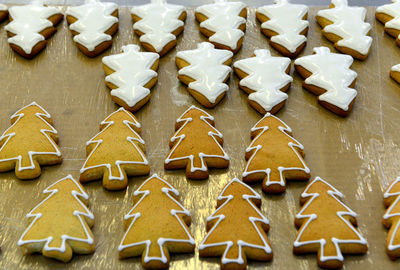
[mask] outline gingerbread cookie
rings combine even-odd
[[[289,58],[283,57],[272,57],[269,50],[255,50],[253,57],[237,61],[233,64],[234,70],[240,79],[239,87],[249,94],[248,99],[249,104],[255,109],[262,114],[264,114],[268,112],[275,113],[284,105],[288,95],[285,93],[289,88],[293,80],[291,76],[289,75],[291,62]]]
[[[386,251],[389,256],[393,261],[400,257],[400,233],[399,229],[400,223],[400,206],[399,202],[400,198],[400,176],[395,181],[394,180],[386,190],[384,194],[384,204],[387,209],[383,217],[382,221],[384,226],[389,229],[387,237],[386,246]]]
[[[232,61],[233,53],[226,50],[215,49],[213,44],[206,42],[198,43],[197,49],[177,52],[175,61],[178,68],[178,79],[188,86],[188,91],[199,103],[208,108],[214,108],[222,99],[230,87],[225,83],[229,78],[231,70],[230,65]]]
[[[370,51],[372,42],[372,38],[368,35],[371,29],[371,25],[365,21],[366,15],[366,9],[363,7],[358,7],[356,6],[352,7],[348,6],[347,0],[332,0],[329,9],[322,10],[318,11],[316,18],[319,25],[323,28],[322,32],[325,37],[332,42],[337,50],[343,53],[348,54],[357,59],[362,60],[366,59]]]
[[[313,49],[314,54],[296,59],[294,63],[295,69],[305,80],[303,83],[303,87],[312,93],[318,96],[318,102],[327,109],[343,117],[347,116],[352,109],[357,95],[357,91],[354,88],[356,81],[357,73],[350,69],[354,59],[351,56],[333,53],[326,47],[316,47]]]
[[[400,1],[398,0],[392,0],[393,3],[384,5],[377,7],[375,15],[377,20],[384,24],[384,31],[393,37],[396,38],[396,42],[399,47],[400,45],[400,41],[399,37],[400,33]]]
[[[243,173],[243,181],[247,183],[262,182],[262,188],[265,193],[283,193],[286,189],[286,181],[307,181],[310,177],[310,170],[307,166],[304,160],[305,153],[303,145],[293,138],[291,128],[278,118],[268,113],[262,119],[257,122],[251,130],[251,136],[252,142],[246,150],[245,156],[247,163]]]
[[[4,4],[0,4],[0,22],[4,21],[8,16],[8,7],[5,5]]]
[[[295,224],[298,229],[298,233],[294,245],[293,252],[298,255],[313,253],[318,253],[318,265],[323,268],[342,268],[344,261],[343,254],[363,254],[367,252],[368,248],[366,241],[357,229],[356,213],[354,212],[342,202],[344,196],[335,188],[317,176],[306,188],[301,195],[300,201],[302,208],[296,216]]]
[[[390,77],[398,83],[400,84],[400,64],[398,64],[394,66],[391,68],[390,74]]]
[[[164,164],[165,169],[169,170],[173,170],[186,168],[186,177],[195,180],[208,178],[209,174],[208,168],[228,168],[230,159],[222,147],[223,143],[223,136],[214,126],[214,118],[206,112],[194,106],[192,106],[180,116],[176,122],[175,127],[176,131],[170,141],[170,146],[171,150],[168,154]]]
[[[257,8],[256,14],[257,19],[261,22],[261,30],[270,40],[271,46],[284,56],[294,58],[303,50],[306,45],[307,40],[306,36],[309,28],[309,24],[307,20],[308,12],[308,7],[304,5],[292,4],[287,1],[289,0],[275,0],[273,5],[268,5]]]
[[[8,42],[13,50],[25,58],[32,58],[45,48],[48,38],[58,30],[54,27],[63,19],[63,15],[58,8],[46,6],[40,1],[33,1],[30,4],[21,6],[14,6],[9,8],[10,23],[9,23],[4,27],[9,37]]]
[[[88,203],[88,196],[81,185],[69,175],[46,188],[43,192],[47,197],[31,210],[26,216],[29,221],[29,225],[20,238],[18,244],[22,249],[24,255],[39,252],[44,256],[66,262],[72,259],[73,253],[82,254],[89,254],[94,252],[95,248],[94,238],[90,229],[94,223],[94,216],[87,207]]]
[[[244,32],[246,28],[247,9],[245,4],[241,2],[230,2],[226,0],[215,0],[215,3],[200,6],[195,9],[195,16],[198,22],[200,22],[200,32],[206,36],[210,42],[214,44],[217,48],[222,49],[231,50],[234,54],[241,48],[244,36]]]
[[[137,45],[128,44],[130,45],[122,46],[123,53],[104,57],[102,58],[103,68],[106,74],[105,82],[108,87],[112,89],[111,94],[112,100],[126,109],[133,112],[139,110],[143,105],[147,103],[150,98],[150,89],[157,83],[157,72],[159,61],[159,54],[148,52],[140,52]]]
[[[155,52],[162,56],[176,46],[177,42],[176,37],[184,30],[184,21],[187,15],[184,6],[169,4],[164,0],[151,0],[151,3],[139,6],[136,6],[131,9],[131,13],[134,23],[133,28],[136,34],[140,36],[140,44],[148,51]]]
[[[100,132],[87,142],[86,146],[87,158],[80,172],[80,182],[87,182],[103,178],[103,187],[110,190],[118,190],[126,188],[128,183],[128,176],[135,176],[148,175],[150,171],[150,167],[147,159],[145,155],[145,142],[140,136],[141,126],[134,116],[123,108],[109,115],[100,125]]]
[[[195,245],[195,241],[192,236],[188,227],[191,222],[190,212],[178,201],[179,192],[175,189],[166,181],[160,178],[155,174],[145,181],[134,193],[134,206],[124,218],[126,231],[118,248],[120,259],[131,257],[142,256],[142,264],[144,268],[151,269],[163,269],[169,267],[170,257],[170,253],[190,253],[194,251]]]
[[[269,220],[261,213],[260,209],[262,200],[260,195],[250,187],[235,178],[226,185],[218,197],[217,206],[216,211],[207,218],[207,234],[199,246],[199,254],[203,257],[221,257],[221,269],[246,269],[247,259],[253,259],[259,261],[268,261],[272,260],[273,255],[267,234],[269,230]]]
[[[0,172],[5,172],[15,169],[15,175],[20,179],[33,179],[39,177],[41,173],[41,165],[52,165],[62,163],[62,158],[60,150],[58,146],[58,133],[52,125],[53,121],[49,113],[35,102],[34,102],[19,110],[11,116],[11,126],[4,132],[0,138]]]
[[[81,51],[86,55],[90,57],[95,57],[101,53],[112,45],[112,37],[118,30],[118,5],[110,2],[99,2],[99,0],[86,0],[83,5],[73,7],[69,7],[66,12],[66,19],[69,25],[70,30],[74,36],[73,39],[80,51]]]

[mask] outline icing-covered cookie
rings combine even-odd
[[[46,39],[53,35],[57,30],[54,26],[58,24],[63,18],[63,16],[59,9],[54,7],[44,6],[42,1],[34,1],[27,5],[9,7],[9,14],[11,21],[4,27],[9,37],[8,42],[13,50],[24,57],[28,58],[32,58],[42,50],[44,49],[47,43]]]
[[[200,23],[200,30],[204,35],[208,37],[209,41],[214,44],[217,48],[230,50],[235,53],[241,48],[246,27],[247,8],[245,4],[241,2],[230,2],[226,0],[215,0],[215,3],[200,6],[195,9],[195,14],[196,18]]]
[[[398,83],[400,84],[400,64],[396,64],[398,65],[395,65],[391,68],[390,73],[390,77]]]
[[[139,6],[136,6],[131,9],[131,13],[134,23],[133,28],[136,34],[140,36],[140,44],[148,51],[155,52],[162,56],[175,47],[177,42],[176,37],[184,30],[184,21],[186,17],[186,12],[184,6],[169,4],[164,0],[151,0],[151,3]]]
[[[143,105],[147,103],[150,97],[150,89],[154,86],[157,81],[157,72],[159,60],[159,55],[151,52],[140,52],[139,46],[130,44],[122,47],[123,53],[109,56],[105,56],[102,60],[105,73],[106,73],[105,82],[110,89],[111,87],[111,96],[114,102],[130,111],[138,111]]]
[[[386,251],[389,256],[393,261],[400,257],[400,203],[400,176],[394,181],[392,182],[386,190],[384,194],[384,204],[387,209],[383,217],[382,221],[384,226],[389,229],[386,242]]]
[[[377,19],[378,20],[382,23],[384,24],[384,28],[385,32],[386,32],[393,37],[396,38],[396,42],[399,47],[400,45],[400,41],[399,37],[400,33],[400,1],[398,0],[392,0],[393,3],[380,6],[377,7],[375,15]]]
[[[297,56],[305,47],[307,40],[306,36],[309,28],[309,24],[307,20],[308,11],[308,7],[304,5],[294,4],[289,3],[288,0],[275,0],[275,5],[268,5],[257,8],[256,15],[257,19],[261,22],[261,30],[266,36],[270,38],[270,44],[279,52],[285,56],[293,58]]]
[[[233,53],[226,50],[215,49],[213,44],[206,42],[199,43],[197,49],[177,52],[176,57],[176,64],[179,68],[178,75],[179,80],[188,86],[189,93],[201,104],[206,107],[211,108],[217,105],[229,89],[229,86],[225,83],[229,78],[231,70],[230,65],[232,61]]]
[[[4,21],[7,18],[8,14],[8,7],[5,5],[0,3],[0,22]]]
[[[318,102],[323,106],[335,113],[341,116],[347,116],[351,111],[357,95],[357,91],[353,88],[355,84],[357,76],[356,72],[350,69],[353,62],[352,56],[333,53],[326,47],[315,47],[313,55],[306,56],[296,59],[294,63],[296,71],[304,78],[303,87],[312,93],[318,96]]]
[[[291,62],[289,58],[283,57],[272,57],[269,50],[255,50],[253,57],[237,61],[233,65],[234,70],[240,79],[239,87],[249,94],[248,99],[250,105],[259,112],[263,114],[268,112],[275,113],[283,106],[288,96],[285,92],[288,90],[293,80],[291,76],[289,75]]]
[[[98,0],[86,0],[82,6],[69,7],[66,12],[66,19],[69,25],[69,27],[74,36],[73,40],[75,41],[79,49],[86,55],[90,57],[96,56],[112,45],[112,35],[116,33],[118,29],[118,5],[110,2],[101,2]]]
[[[334,43],[335,48],[341,52],[352,56],[357,59],[362,60],[366,59],[370,51],[372,42],[372,38],[368,35],[371,29],[371,25],[365,21],[366,15],[366,9],[363,7],[349,7],[347,0],[332,0],[330,8],[328,9],[318,11],[316,18],[318,23],[320,24],[323,29],[322,32],[327,39]]]

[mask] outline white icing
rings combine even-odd
[[[55,152],[36,152],[38,151],[27,150],[29,157],[30,161],[30,165],[23,167],[22,164],[22,155],[14,157],[4,159],[0,159],[0,162],[4,162],[13,160],[17,161],[17,170],[19,171],[35,169],[35,164],[33,160],[33,155],[54,155],[60,157],[61,153],[58,146],[49,135],[50,133],[57,134],[57,130],[45,120],[44,121],[43,117],[47,118],[51,118],[51,115],[43,108],[35,102],[32,103],[22,108],[12,115],[10,118],[12,120],[15,118],[17,118],[11,126],[4,132],[0,138],[0,141],[6,140],[0,149],[0,153],[6,147],[8,142],[16,135],[15,132],[9,133],[9,130],[13,128],[19,121],[25,115],[21,111],[30,106],[35,106],[44,112],[42,113],[35,113],[35,116],[41,120],[49,128],[45,129],[41,129],[40,132],[48,141],[52,146]]]
[[[13,6],[9,8],[9,15],[13,19],[9,24],[5,26],[5,30],[14,34],[15,36],[8,38],[8,43],[14,44],[23,49],[26,54],[30,54],[34,46],[45,39],[39,32],[49,27],[53,26],[52,22],[47,19],[54,15],[60,14],[59,8],[44,6],[41,1],[33,1],[31,4],[22,6]]]
[[[44,190],[42,194],[49,194],[47,198],[45,199],[32,209],[26,216],[28,218],[34,218],[33,220],[24,232],[18,242],[19,246],[32,243],[39,243],[46,242],[43,248],[46,251],[56,251],[64,253],[66,250],[66,241],[76,241],[83,242],[89,244],[93,244],[94,240],[88,230],[84,220],[85,218],[88,219],[93,220],[94,216],[82,201],[77,197],[80,197],[86,200],[89,198],[87,194],[71,175],[69,175],[64,178],[59,180]],[[71,191],[71,193],[76,200],[81,206],[84,210],[84,212],[78,211],[74,211],[73,215],[75,215],[79,220],[85,233],[86,238],[79,238],[72,236],[66,234],[62,235],[62,243],[60,247],[50,247],[49,245],[53,239],[52,235],[43,239],[23,240],[25,236],[30,230],[34,225],[37,220],[43,215],[40,213],[35,214],[36,209],[43,204],[53,196],[57,194],[59,191],[58,189],[54,189],[53,186],[57,185],[60,181],[71,181],[76,185],[76,190]]]
[[[110,2],[100,2],[97,0],[86,0],[84,5],[73,7],[69,7],[66,12],[66,14],[77,19],[78,20],[69,26],[71,30],[78,32],[79,34],[74,36],[74,41],[84,46],[90,51],[94,51],[95,47],[104,42],[111,40],[112,36],[104,33],[116,23],[118,23],[118,18],[110,15],[118,9],[118,5]]]
[[[0,3],[0,11],[7,11],[8,9],[9,8],[5,5]]]
[[[261,223],[268,225],[269,221],[254,204],[252,200],[261,200],[261,196],[253,189],[247,185],[236,178],[234,178],[226,185],[218,197],[218,201],[224,201],[224,203],[219,207],[207,218],[207,223],[216,220],[214,225],[204,238],[199,247],[200,251],[201,250],[212,247],[225,246],[225,250],[221,260],[222,264],[234,263],[239,264],[244,264],[244,260],[242,256],[244,252],[241,250],[246,246],[252,248],[259,249],[263,251],[268,254],[272,252],[271,248],[261,233],[261,232],[256,224]],[[225,218],[225,215],[217,213],[224,207],[232,200],[234,199],[234,196],[230,194],[225,194],[225,190],[233,183],[237,183],[242,185],[252,193],[252,195],[248,195],[246,194],[242,196],[242,199],[247,201],[247,202],[257,213],[260,217],[249,217],[249,221],[251,222],[258,234],[264,245],[257,245],[250,243],[245,240],[240,240],[234,243],[232,241],[218,242],[220,243],[205,244],[209,237],[219,225]],[[230,249],[235,243],[238,246],[238,258],[227,258],[227,255]]]
[[[139,123],[122,107],[111,114],[104,120],[101,123],[102,126],[106,125],[102,130],[86,143],[86,145],[95,144],[95,146],[87,158],[85,162],[80,171],[81,174],[88,170],[100,167],[107,167],[109,174],[108,178],[110,181],[115,180],[120,181],[124,180],[123,170],[120,165],[131,164],[139,164],[148,165],[148,161],[143,153],[143,151],[137,146],[135,142],[144,145],[145,143],[141,136],[130,126],[134,126],[140,129],[140,123]],[[130,136],[126,137],[126,139],[135,149],[136,153],[140,153],[141,161],[122,160],[115,161],[115,165],[118,169],[118,176],[113,175],[111,169],[112,165],[108,163],[106,164],[99,164],[94,166],[86,167],[86,163],[90,160],[91,156],[94,155],[97,149],[103,141],[100,139],[95,139],[103,133],[107,131],[108,128],[115,124],[114,121],[107,120],[115,114],[123,111],[130,120],[124,120],[123,123],[133,134]],[[118,143],[118,141],[115,142]]]
[[[400,64],[399,64],[392,66],[391,70],[395,72],[400,72]]]
[[[151,261],[159,261],[165,264],[168,260],[164,252],[164,244],[168,242],[174,242],[187,243],[191,245],[195,245],[195,241],[190,233],[187,228],[186,224],[184,224],[181,218],[181,215],[190,216],[190,212],[178,201],[173,196],[179,196],[179,192],[172,186],[169,183],[162,179],[155,174],[150,177],[134,192],[134,196],[142,196],[136,203],[127,215],[123,216],[125,220],[133,219],[130,224],[125,233],[118,248],[119,251],[132,247],[145,244],[146,248],[145,255],[143,259],[144,262],[147,263]],[[163,183],[163,185],[168,185],[168,188],[162,188],[162,192],[171,200],[178,205],[180,209],[175,209],[171,210],[171,215],[175,217],[187,235],[187,239],[183,239],[159,238],[157,242],[161,252],[161,257],[149,256],[149,249],[151,244],[152,244],[150,240],[138,242],[134,243],[124,244],[126,238],[136,220],[140,218],[141,214],[140,212],[135,212],[136,207],[150,194],[150,190],[141,190],[144,185],[149,181],[155,178]],[[170,191],[175,195],[171,196]]]
[[[151,0],[151,3],[139,6],[136,6],[131,9],[131,13],[136,16],[141,18],[141,20],[133,24],[133,29],[138,30],[144,34],[140,38],[140,42],[152,45],[156,52],[161,52],[166,45],[172,41],[176,40],[176,36],[171,33],[184,25],[184,22],[178,19],[185,11],[184,7],[180,5],[175,5],[166,3],[166,0]]]
[[[223,135],[206,120],[212,120],[213,122],[214,118],[206,112],[194,106],[192,106],[187,110],[178,118],[177,123],[184,122],[184,124],[176,131],[174,135],[170,140],[172,142],[178,141],[170,151],[166,159],[165,160],[165,164],[178,160],[189,159],[191,163],[191,172],[198,171],[207,171],[206,163],[203,159],[208,157],[215,158],[219,158],[229,160],[229,157],[224,150],[215,137],[223,138]],[[216,146],[218,146],[220,151],[224,155],[220,155],[200,153],[198,155],[201,161],[201,167],[196,167],[194,164],[194,155],[179,157],[171,158],[172,155],[179,146],[181,142],[185,139],[185,135],[179,135],[186,125],[194,120],[191,117],[183,118],[190,110],[198,110],[207,115],[206,117],[200,115],[200,119],[212,130],[208,134],[214,141]]]
[[[111,90],[111,95],[123,100],[128,106],[133,107],[139,102],[145,98],[150,94],[150,90],[144,87],[148,82],[157,76],[157,72],[151,69],[153,65],[159,58],[159,54],[148,52],[139,52],[139,46],[130,44],[122,47],[123,53],[104,57],[102,58],[103,64],[115,71],[104,79],[118,87],[118,88]]]
[[[246,24],[246,19],[240,16],[241,11],[246,8],[245,4],[241,2],[228,2],[225,0],[215,0],[215,3],[200,6],[195,9],[195,12],[205,15],[208,19],[200,23],[200,27],[205,28],[215,33],[209,37],[209,41],[227,46],[233,50],[237,49],[237,45],[239,40],[244,36],[244,32],[238,29],[242,24]]]
[[[231,71],[231,68],[223,63],[232,58],[233,54],[231,51],[215,49],[213,44],[206,42],[198,43],[197,49],[193,50],[181,51],[176,54],[176,57],[182,59],[190,64],[190,65],[183,68],[178,71],[178,75],[185,75],[196,80],[193,82],[189,83],[188,87],[198,92],[208,99],[212,103],[214,103],[218,97],[229,89],[228,85],[223,82]]]
[[[332,0],[332,4],[336,7],[318,11],[317,16],[325,18],[334,23],[323,28],[326,33],[333,33],[343,38],[337,42],[337,45],[350,48],[364,55],[368,54],[370,48],[372,43],[372,38],[367,35],[371,28],[370,24],[365,22],[366,10],[364,7],[349,7],[347,1],[348,0]]]
[[[328,183],[319,177],[316,177],[307,187],[301,195],[302,198],[307,198],[311,197],[296,216],[296,219],[302,219],[307,218],[306,223],[302,226],[294,243],[294,247],[299,247],[304,245],[317,244],[319,243],[320,246],[319,261],[323,262],[331,260],[336,260],[343,261],[344,259],[342,253],[340,249],[340,244],[356,244],[367,245],[367,241],[363,237],[344,216],[350,216],[356,218],[357,214],[344,204],[339,198],[343,198],[343,194],[336,189]],[[305,241],[300,240],[303,233],[307,228],[312,221],[319,217],[315,214],[302,214],[308,207],[316,198],[320,196],[318,193],[308,193],[308,189],[318,181],[323,182],[324,184],[329,186],[330,190],[326,192],[339,203],[339,204],[347,210],[345,211],[339,211],[335,214],[347,225],[349,229],[355,233],[358,239],[354,239],[350,240],[346,239],[340,239],[336,238],[328,239],[330,241],[335,245],[336,251],[337,256],[324,256],[324,247],[327,241],[326,239],[322,239]]]
[[[384,221],[390,219],[394,217],[400,217],[400,213],[398,212],[392,212],[394,207],[398,205],[400,202],[400,192],[392,192],[392,189],[400,183],[400,177],[399,177],[394,181],[393,181],[384,194],[384,198],[387,199],[387,198],[395,196],[395,200],[392,202],[390,206],[386,211],[383,217]],[[388,250],[392,251],[400,248],[400,244],[394,244],[395,238],[398,233],[400,226],[400,222],[397,222],[390,239],[388,245]]]
[[[269,5],[257,8],[257,12],[269,18],[269,20],[261,24],[261,28],[273,31],[279,34],[270,38],[272,42],[276,43],[284,47],[292,53],[296,52],[297,48],[307,41],[307,38],[303,35],[299,34],[306,29],[309,25],[308,21],[302,19],[308,12],[308,7],[304,5],[291,4],[286,0],[275,0],[275,5]]]
[[[394,18],[390,20],[385,23],[385,28],[390,28],[398,30],[400,30],[400,1],[396,0],[393,0],[393,3],[384,5],[377,7],[376,12],[383,13],[384,13]]]
[[[285,186],[285,180],[284,171],[303,171],[308,174],[310,170],[305,163],[302,157],[296,149],[304,149],[303,145],[295,139],[288,134],[292,132],[290,127],[285,123],[278,118],[268,112],[264,117],[257,122],[251,130],[252,133],[258,130],[262,131],[253,139],[251,144],[246,150],[247,153],[254,150],[254,152],[248,161],[245,168],[243,173],[243,177],[253,174],[260,173],[265,173],[267,177],[266,186],[274,185],[279,184],[277,185]],[[259,137],[263,136],[270,128],[267,126],[258,127],[259,123],[268,117],[271,117],[282,123],[283,126],[279,126],[279,130],[290,140],[296,143],[290,142],[288,143],[288,147],[292,149],[293,153],[295,153],[298,159],[301,163],[303,167],[285,167],[279,166],[278,168],[280,175],[280,181],[270,181],[271,168],[256,170],[249,171],[249,167],[259,151],[264,147],[268,147],[268,145],[263,146],[259,144],[255,145]]]
[[[353,62],[353,58],[348,55],[338,54],[330,52],[329,48],[325,47],[315,47],[313,50],[315,54],[299,58],[295,60],[295,65],[301,66],[313,74],[305,80],[305,83],[323,88],[326,92],[318,97],[318,99],[334,105],[346,111],[348,110],[351,103],[357,95],[357,91],[354,89],[349,87],[357,76],[357,73],[350,69],[349,69]]]
[[[285,72],[291,63],[290,59],[285,57],[272,57],[269,50],[254,50],[255,57],[245,59],[234,62],[234,67],[241,70],[247,74],[248,76],[240,80],[239,84],[256,92],[249,94],[249,99],[257,103],[267,111],[270,111],[274,107],[288,98],[288,95],[279,90],[284,87],[289,83],[293,81],[292,77]]]

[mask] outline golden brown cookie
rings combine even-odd
[[[188,227],[191,222],[190,212],[178,201],[179,192],[175,189],[166,181],[160,178],[156,175],[153,175],[142,184],[134,193],[134,206],[124,218],[126,231],[118,248],[120,259],[138,256],[142,255],[142,264],[145,269],[163,269],[169,267],[170,257],[170,253],[190,253],[194,251],[195,246],[195,242]]]
[[[386,190],[384,194],[384,204],[387,209],[383,217],[382,221],[384,226],[389,229],[386,242],[386,251],[389,256],[393,261],[400,257],[400,233],[399,229],[400,223],[400,202],[399,204],[400,196],[400,176],[395,181],[394,180]]]
[[[26,215],[29,220],[29,225],[22,235],[18,243],[22,250],[24,255],[39,252],[44,256],[66,262],[72,259],[73,253],[82,254],[89,254],[94,252],[95,248],[94,238],[90,228],[94,225],[94,216],[87,207],[88,203],[88,196],[81,185],[70,175],[60,180],[59,180],[44,190],[45,198]]]
[[[381,6],[377,6],[375,16],[377,20],[384,24],[384,28],[385,32],[396,39],[396,43],[400,46],[400,41],[399,37],[400,33],[400,2],[398,1],[391,1],[394,3],[386,4]]]
[[[208,168],[227,168],[229,165],[229,158],[222,147],[223,143],[223,136],[214,126],[214,118],[206,112],[194,106],[192,106],[180,116],[176,122],[175,127],[176,131],[170,141],[170,151],[165,159],[164,168],[170,170],[182,169],[186,168],[186,177],[195,180],[204,179],[208,178],[209,174]]]
[[[60,150],[57,144],[58,140],[57,132],[52,125],[53,123],[50,114],[35,102],[34,102],[19,110],[11,116],[11,126],[4,132],[0,138],[0,172],[5,172],[15,169],[16,176],[20,179],[33,179],[40,176],[41,172],[40,166],[45,165],[52,165],[62,163],[62,158]]]
[[[400,84],[400,64],[396,64],[398,65],[395,65],[391,68],[390,73],[390,77],[398,83]]]
[[[0,22],[1,22],[7,19],[8,15],[8,7],[6,5],[2,4],[0,4]]]
[[[301,195],[300,202],[302,207],[296,216],[295,224],[298,229],[297,237],[294,243],[293,251],[297,255],[313,253],[318,253],[318,265],[323,268],[333,269],[342,268],[344,261],[343,254],[365,254],[368,249],[367,242],[357,229],[356,213],[354,212],[342,202],[343,195],[331,185],[317,176],[306,188]]]
[[[266,233],[269,231],[269,222],[260,211],[261,203],[261,196],[248,186],[237,179],[233,179],[224,188],[218,197],[217,208],[215,212],[207,218],[207,234],[203,240],[199,247],[199,253],[201,257],[221,257],[221,269],[246,269],[248,259],[260,261],[268,261],[272,260],[273,255],[270,243]]]

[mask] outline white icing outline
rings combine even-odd
[[[391,203],[389,208],[386,211],[383,217],[384,220],[387,220],[393,217],[399,217],[400,213],[399,212],[390,214],[392,213],[391,212],[394,207],[399,204],[400,200],[400,191],[392,193],[391,190],[394,186],[400,183],[400,177],[396,177],[398,178],[390,184],[390,185],[384,194],[384,198],[386,199],[393,196],[396,196],[395,200]],[[397,223],[394,229],[388,245],[387,246],[388,250],[391,251],[395,250],[400,248],[400,244],[396,245],[393,245],[395,238],[400,227],[400,222],[397,222]]]
[[[145,156],[143,152],[134,142],[135,141],[141,144],[145,145],[145,141],[141,137],[130,125],[140,128],[142,126],[122,107],[116,111],[111,114],[105,119],[101,122],[101,126],[106,125],[102,130],[89,140],[86,144],[87,146],[91,144],[96,144],[92,151],[88,156],[80,171],[82,175],[85,171],[100,167],[105,167],[109,170],[109,175],[108,180],[113,181],[113,180],[124,181],[124,176],[123,171],[121,167],[122,164],[139,164],[148,165],[149,163]],[[120,176],[121,177],[117,177],[112,175],[111,167],[110,163],[105,163],[88,167],[86,167],[86,164],[91,157],[103,141],[104,140],[92,140],[107,130],[110,126],[114,125],[114,121],[106,121],[115,114],[122,111],[132,120],[124,120],[123,123],[137,138],[129,136],[125,139],[132,144],[143,160],[144,161],[116,161],[115,164],[117,166]]]
[[[385,28],[400,30],[400,1],[396,0],[392,0],[392,3],[383,5],[376,8],[376,12],[382,13],[390,16],[394,18],[390,20],[385,23],[384,24],[385,30],[388,30]]]
[[[208,120],[214,121],[213,117],[203,110],[193,105],[188,109],[177,119],[177,123],[181,122],[185,122],[174,134],[170,141],[173,142],[178,139],[178,141],[170,151],[166,159],[165,160],[165,164],[175,161],[185,159],[189,159],[191,163],[191,172],[200,171],[207,171],[207,167],[204,160],[205,157],[218,158],[229,160],[229,157],[215,137],[223,138],[222,132],[220,132],[207,121]],[[175,151],[181,142],[185,139],[185,135],[176,136],[177,133],[178,135],[186,125],[193,120],[191,117],[183,118],[182,117],[191,110],[198,110],[207,115],[209,115],[205,117],[200,115],[200,119],[208,125],[212,130],[208,134],[214,141],[216,145],[220,148],[224,155],[223,156],[219,155],[208,155],[203,153],[199,153],[198,156],[201,161],[201,167],[195,167],[193,162],[195,157],[193,155],[181,157],[173,158],[171,160],[171,156]]]
[[[296,147],[302,150],[305,149],[303,145],[295,139],[288,134],[292,132],[292,129],[285,123],[274,115],[267,113],[264,117],[257,122],[251,129],[251,132],[254,132],[258,130],[262,131],[254,138],[249,146],[246,150],[246,153],[248,153],[255,149],[255,151],[247,162],[245,169],[242,175],[244,177],[252,174],[261,172],[266,174],[267,178],[265,185],[268,187],[271,185],[281,185],[282,187],[286,186],[285,182],[285,178],[283,172],[292,170],[299,171],[303,171],[308,174],[310,173],[310,170],[305,163],[304,159],[295,148]],[[272,117],[284,125],[285,126],[279,126],[278,129],[291,140],[295,141],[295,144],[289,141],[288,145],[296,155],[302,164],[304,168],[296,167],[292,167],[286,168],[282,167],[278,167],[278,171],[280,172],[280,182],[270,181],[271,168],[249,171],[248,172],[248,168],[251,163],[253,159],[257,154],[257,152],[264,146],[260,145],[253,146],[253,143],[257,141],[269,128],[269,126],[257,127],[258,124],[268,117]]]
[[[67,240],[77,241],[86,243],[90,245],[94,243],[94,239],[90,235],[86,227],[90,227],[83,221],[82,216],[86,217],[94,221],[94,216],[87,207],[78,197],[79,196],[86,200],[89,198],[87,193],[83,189],[77,181],[70,175],[66,176],[66,177],[59,180],[48,187],[43,191],[43,194],[49,194],[49,196],[47,197],[32,209],[26,216],[28,218],[34,218],[34,219],[23,233],[21,237],[18,242],[18,247],[26,244],[46,242],[45,246],[42,248],[46,251],[57,251],[63,253],[66,251],[66,246],[65,244]],[[37,214],[33,214],[36,209],[43,204],[60,190],[56,189],[51,190],[52,187],[62,181],[66,181],[71,180],[75,184],[79,191],[73,190],[71,193],[78,203],[84,208],[86,212],[74,211],[73,215],[74,215],[78,218],[87,237],[86,239],[78,238],[67,235],[61,235],[62,242],[61,247],[49,247],[49,244],[52,242],[53,238],[52,236],[42,239],[27,240],[23,240],[24,237],[33,226],[35,223],[42,215],[41,213]]]
[[[323,262],[331,260],[345,261],[343,256],[339,245],[343,243],[346,244],[348,243],[355,244],[367,245],[367,241],[365,239],[350,222],[346,220],[343,216],[346,215],[356,218],[357,214],[348,207],[340,200],[338,198],[344,198],[343,194],[341,193],[331,185],[319,177],[317,176],[306,188],[301,195],[302,198],[306,198],[311,197],[301,209],[297,215],[296,214],[296,219],[301,219],[308,218],[305,224],[301,226],[301,228],[294,243],[294,247],[300,247],[304,245],[319,243],[321,248],[319,261]],[[305,215],[301,214],[308,208],[315,198],[319,197],[319,193],[307,193],[308,189],[318,181],[322,182],[328,186],[332,189],[327,191],[328,194],[337,201],[340,205],[344,207],[348,211],[339,211],[336,213],[339,218],[355,233],[360,240],[343,240],[335,238],[331,238],[331,242],[335,245],[336,249],[337,256],[324,256],[324,247],[327,241],[324,239],[305,241],[299,241],[303,233],[310,223],[317,218],[316,214]]]
[[[166,181],[161,178],[156,174],[154,174],[146,180],[134,193],[134,197],[135,196],[143,195],[136,203],[130,211],[124,216],[124,220],[128,220],[131,218],[133,218],[129,226],[126,230],[118,248],[118,251],[121,251],[127,248],[145,244],[146,246],[146,252],[143,260],[146,264],[151,261],[159,261],[165,264],[168,262],[167,258],[164,253],[163,248],[164,243],[169,242],[177,242],[188,243],[191,245],[195,245],[195,241],[192,236],[189,230],[187,225],[179,218],[178,214],[182,214],[190,217],[190,212],[178,201],[172,196],[168,193],[171,192],[177,196],[179,196],[179,192],[171,185]],[[161,257],[151,257],[148,255],[151,242],[150,240],[124,245],[123,244],[127,236],[136,220],[141,216],[140,212],[133,213],[136,207],[141,203],[144,198],[150,194],[150,190],[140,191],[140,190],[145,184],[155,178],[162,182],[170,188],[163,187],[161,190],[175,203],[182,209],[180,210],[172,209],[170,214],[174,216],[187,234],[188,239],[182,239],[160,238],[158,239],[157,244],[159,245],[161,253]]]
[[[400,72],[400,64],[396,64],[398,65],[395,65],[391,67],[391,71],[396,72]]]
[[[12,120],[17,117],[19,118],[4,132],[0,138],[0,142],[6,138],[6,140],[0,148],[0,153],[4,148],[8,142],[17,133],[13,132],[7,135],[7,132],[15,126],[24,115],[24,114],[19,112],[33,105],[37,107],[45,113],[35,113],[35,116],[41,120],[47,125],[49,129],[41,129],[40,132],[48,139],[50,143],[56,151],[54,152],[40,152],[28,151],[29,156],[31,165],[25,167],[21,167],[22,156],[20,155],[16,157],[5,159],[0,159],[0,163],[9,161],[16,160],[17,162],[15,166],[18,167],[18,171],[21,171],[36,168],[33,159],[33,155],[55,155],[61,158],[61,153],[57,144],[53,140],[47,133],[58,134],[56,129],[50,124],[45,120],[41,117],[45,117],[51,119],[51,116],[45,109],[35,102],[33,102],[20,109],[9,118]]]
[[[8,11],[8,9],[7,5],[0,3],[0,11]]]
[[[252,57],[236,61],[233,65],[236,68],[244,72],[248,75],[240,80],[239,84],[256,92],[254,92],[249,94],[248,98],[261,106],[265,111],[271,111],[274,107],[287,99],[288,95],[280,90],[293,81],[292,77],[286,73],[287,68],[290,67],[291,63],[290,59],[286,57],[275,57],[271,56],[270,51],[265,49],[254,50],[254,57]]]
[[[207,223],[208,222],[218,219],[214,225],[204,238],[199,247],[199,250],[203,250],[210,247],[221,246],[226,246],[225,251],[221,259],[221,264],[235,263],[240,264],[244,264],[244,261],[242,257],[242,247],[247,246],[251,248],[262,249],[265,253],[270,254],[272,253],[272,249],[262,235],[255,222],[259,222],[268,225],[269,225],[269,221],[261,212],[259,208],[255,206],[251,199],[261,200],[261,196],[252,188],[236,178],[234,178],[226,185],[218,197],[218,201],[225,200],[223,204],[216,209],[207,219]],[[264,246],[256,245],[240,240],[236,243],[239,249],[238,253],[239,257],[235,259],[230,259],[226,257],[229,250],[234,244],[232,241],[228,241],[210,244],[205,244],[208,238],[214,231],[217,228],[221,221],[225,219],[225,215],[222,214],[218,215],[214,215],[219,211],[235,197],[232,195],[223,196],[225,191],[231,184],[235,182],[241,184],[255,195],[243,195],[242,198],[248,202],[259,215],[262,218],[249,217],[249,221],[252,223],[260,238],[264,244]]]

